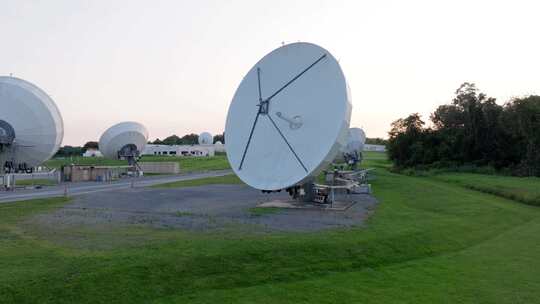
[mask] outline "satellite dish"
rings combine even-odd
[[[362,152],[365,144],[366,139],[366,135],[364,131],[360,128],[350,128],[348,132],[348,135],[347,144],[343,150],[342,151],[342,152],[347,153]]]
[[[213,137],[211,134],[207,132],[204,132],[200,134],[198,138],[198,143],[201,145],[209,145],[213,144]]]
[[[52,99],[42,90],[30,82],[14,77],[0,76],[0,172],[5,171],[9,172],[20,171],[30,172],[32,168],[51,158],[58,150],[62,141],[64,132],[63,122],[60,112]]]
[[[216,141],[214,145],[215,151],[216,152],[225,152],[225,147],[221,141]]]
[[[344,162],[351,167],[352,170],[356,170],[358,164],[362,161],[363,155],[362,153],[364,146],[366,138],[365,132],[359,128],[350,128],[348,131],[347,143],[338,154],[334,162]]]
[[[121,122],[111,127],[104,132],[100,138],[99,143],[99,151],[106,157],[112,159],[127,159],[130,165],[135,165],[136,159],[138,159],[147,143],[148,137],[148,131],[142,124],[135,122]]]
[[[230,105],[226,122],[225,137],[228,159],[234,171],[246,184],[261,190],[275,190],[284,189],[310,181],[331,163],[337,154],[346,143],[351,111],[350,95],[344,74],[337,60],[326,50],[319,46],[309,43],[293,43],[281,47],[264,56],[245,76],[239,86]]]

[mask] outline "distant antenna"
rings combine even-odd
[[[106,157],[112,159],[123,159],[127,160],[130,166],[137,166],[137,162],[148,140],[148,131],[143,125],[137,122],[121,122],[107,129],[99,139],[99,151]]]
[[[198,140],[199,145],[209,145],[213,144],[213,136],[208,132],[204,132],[199,135]]]
[[[336,163],[343,162],[350,165],[351,169],[355,170],[357,169],[357,165],[361,162],[363,157],[362,153],[365,145],[366,137],[365,132],[360,128],[350,128],[348,131],[347,144],[340,151],[338,155],[335,160]]]

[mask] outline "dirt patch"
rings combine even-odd
[[[377,203],[371,195],[354,195],[350,197],[357,202],[345,211],[334,211],[286,209],[266,214],[254,214],[251,210],[262,202],[288,198],[287,193],[264,194],[245,185],[209,185],[197,187],[166,189],[139,188],[89,194],[76,197],[71,203],[50,213],[38,215],[31,219],[32,223],[44,227],[74,227],[97,228],[123,226],[138,226],[181,229],[192,231],[206,231],[226,228],[237,225],[247,225],[252,229],[264,231],[284,231],[305,232],[361,225]]]

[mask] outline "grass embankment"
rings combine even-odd
[[[153,157],[155,156],[144,157],[139,161],[143,162],[170,161],[175,161],[179,162],[181,172],[197,172],[215,170],[220,170],[231,169],[227,159],[226,155],[217,155],[213,157],[187,157],[183,158],[169,157]]]
[[[442,174],[433,175],[433,178],[447,182],[454,183],[463,187],[499,196],[532,205],[540,206],[540,178],[532,177],[525,178],[521,177],[515,177],[492,175],[487,175],[468,173],[446,173]]]
[[[102,166],[122,166],[127,165],[127,161],[119,160],[114,160],[101,157],[72,157],[70,158],[54,158],[49,160],[44,163],[44,165],[50,168],[59,168],[64,165],[76,164],[77,165]]]
[[[270,207],[255,207],[249,209],[250,214],[254,216],[260,216],[278,213],[284,210],[282,209],[284,208]]]
[[[48,179],[16,179],[15,181],[15,185],[18,186],[49,186],[56,185],[58,184],[56,180]]]
[[[138,161],[143,162],[179,162],[181,172],[198,172],[212,170],[222,170],[230,168],[226,155],[217,155],[213,157],[195,157],[151,156],[144,156]],[[127,161],[118,160],[114,160],[103,158],[87,157],[76,157],[72,158],[57,158],[49,160],[44,164],[48,167],[53,168],[59,168],[63,165],[74,164],[83,165],[106,166],[116,166],[127,165]]]
[[[214,177],[210,177],[192,180],[179,181],[175,182],[165,183],[152,186],[154,188],[178,188],[187,187],[200,186],[214,184],[242,184],[242,182],[234,173],[229,175]]]
[[[30,215],[57,207],[62,201],[47,200],[0,205],[0,299],[7,303],[110,303],[114,302],[135,303],[342,303],[535,303],[540,299],[540,241],[540,208],[530,206],[465,188],[457,184],[429,177],[411,177],[391,173],[384,169],[389,164],[380,159],[366,161],[366,167],[377,167],[377,179],[373,181],[373,191],[381,203],[365,227],[312,233],[289,233],[255,234],[246,229],[223,232],[193,233],[170,229],[116,228],[81,232],[79,228],[64,229],[54,226],[47,229],[37,226]],[[94,248],[93,244],[102,244],[105,240],[112,244],[111,248]],[[140,239],[124,246],[124,239]]]

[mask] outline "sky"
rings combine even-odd
[[[65,131],[63,144],[82,145],[87,141],[98,140],[103,131],[117,122],[129,120],[143,123],[149,131],[151,139],[208,131],[214,134],[223,133],[228,106],[239,83],[251,67],[266,54],[284,43],[304,41],[318,44],[327,49],[340,61],[351,90],[353,107],[350,127],[363,127],[369,137],[386,137],[392,121],[418,111],[426,120],[438,105],[450,102],[456,89],[465,81],[474,82],[481,91],[495,98],[501,105],[513,97],[540,93],[540,24],[538,20],[540,1],[432,1],[351,1],[331,0],[273,1],[174,1],[100,0],[88,1],[56,0],[44,1],[0,0],[0,75],[13,75],[38,85],[54,99],[63,116]]]

